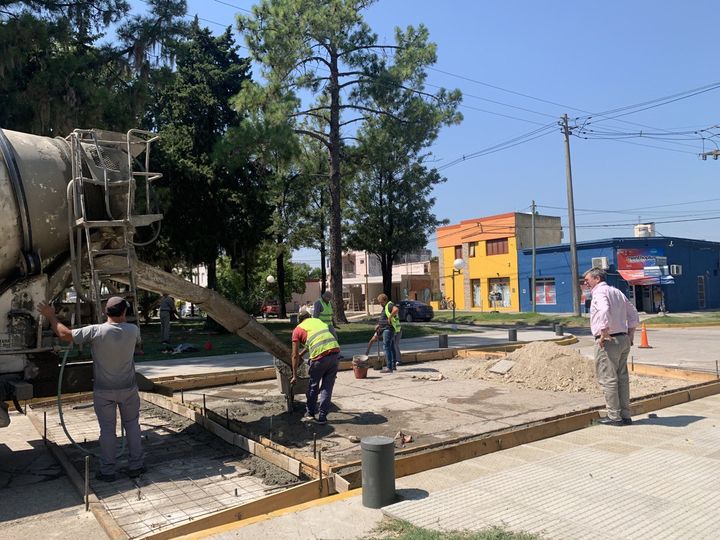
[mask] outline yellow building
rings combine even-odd
[[[532,215],[514,212],[487,217],[467,220],[437,229],[440,282],[442,292],[447,300],[454,300],[457,309],[485,311],[520,311],[519,295],[522,290],[529,291],[529,284],[521,284],[518,280],[518,250],[532,247]],[[535,214],[535,246],[558,244],[562,242],[562,229],[559,217]],[[453,265],[456,259],[462,259],[464,264],[458,273]]]

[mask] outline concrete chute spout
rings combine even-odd
[[[138,288],[158,293],[165,293],[200,306],[207,313],[227,330],[236,334],[287,364],[290,365],[291,352],[288,346],[282,342],[266,328],[243,310],[213,290],[198,286],[177,276],[136,260],[134,265],[136,284]],[[96,268],[110,272],[126,263],[124,257],[106,255],[95,259]],[[126,276],[117,276],[117,281],[126,282]]]

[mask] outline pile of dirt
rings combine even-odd
[[[505,359],[515,363],[511,370],[503,375],[488,371],[501,359],[483,359],[480,364],[466,369],[461,373],[463,377],[510,383],[525,388],[576,393],[580,392],[592,395],[603,395],[596,380],[594,361],[582,355],[578,350],[551,342],[531,342],[505,357]],[[630,375],[631,395],[644,395],[682,386],[682,381]]]

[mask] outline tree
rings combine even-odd
[[[36,0],[32,2],[3,2],[0,11],[0,93],[0,126],[47,136],[65,135],[76,127],[94,127],[122,131],[135,127],[148,98],[146,83],[153,70],[172,59],[174,42],[184,30],[185,1],[179,0],[149,0],[149,14],[131,16],[128,3],[123,0],[69,0],[62,2],[51,0]],[[115,44],[99,43],[109,25],[117,25],[119,39]]]
[[[432,212],[435,200],[431,195],[434,186],[445,181],[435,169],[426,167],[425,162],[429,155],[426,150],[437,138],[440,127],[460,122],[462,118],[457,109],[460,97],[458,92],[443,101],[426,101],[420,94],[425,76],[424,70],[418,69],[414,79],[417,89],[403,88],[393,98],[391,116],[379,116],[367,120],[358,134],[359,143],[356,149],[356,172],[346,213],[348,220],[347,244],[350,248],[376,254],[381,264],[384,293],[391,297],[392,265],[398,255],[421,249],[427,245],[429,234],[442,224]],[[397,66],[388,68],[391,73]]]
[[[397,30],[394,45],[380,45],[361,15],[361,11],[374,2],[370,0],[264,0],[252,10],[252,16],[238,15],[238,28],[245,33],[247,44],[254,59],[262,65],[266,86],[247,87],[236,102],[241,107],[262,108],[264,116],[271,121],[288,123],[296,132],[319,141],[327,150],[329,157],[329,172],[328,176],[331,273],[334,312],[340,321],[346,321],[342,300],[342,159],[346,141],[352,139],[350,126],[378,115],[393,115],[385,107],[405,85],[414,85],[419,74],[417,68],[435,60],[435,46],[427,42],[427,31],[410,27],[404,31]],[[394,71],[387,71],[386,58],[380,53],[394,52]],[[429,99],[446,100],[447,93],[442,90],[434,96],[423,94]],[[299,96],[301,92],[309,92],[314,101],[303,103]],[[308,127],[312,119],[317,127]]]
[[[173,258],[183,260],[189,265],[205,264],[208,268],[208,287],[216,288],[216,261],[222,247],[232,235],[242,235],[245,230],[228,230],[225,220],[228,194],[238,189],[237,169],[225,163],[215,149],[229,128],[238,125],[241,118],[229,103],[230,97],[238,93],[248,78],[249,61],[241,58],[229,28],[220,36],[214,37],[207,28],[201,28],[196,19],[191,26],[187,40],[178,45],[177,68],[170,83],[163,81],[147,114],[147,126],[160,132],[163,143],[160,147],[157,167],[166,175],[158,186],[161,205],[166,211],[163,227],[164,246],[172,252]]]

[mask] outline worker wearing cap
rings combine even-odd
[[[291,385],[297,381],[297,371],[303,357],[299,347],[303,345],[308,349],[310,359],[308,363],[309,382],[306,397],[306,412],[301,421],[314,422],[322,425],[327,423],[327,416],[330,408],[333,389],[337,375],[340,356],[340,347],[336,337],[329,330],[329,326],[319,319],[311,317],[309,312],[301,308],[298,318],[299,322],[292,335],[292,354],[291,358],[292,372]]]
[[[58,320],[53,307],[42,301],[38,306],[38,310],[49,322],[52,329],[61,340],[77,344],[90,343],[93,365],[93,393],[94,407],[100,428],[100,469],[95,476],[99,481],[113,482],[116,477],[116,412],[119,407],[129,453],[127,475],[134,479],[145,472],[144,459],[139,421],[140,401],[136,380],[133,356],[135,348],[140,345],[140,331],[136,325],[126,322],[126,314],[130,306],[126,300],[120,297],[113,297],[108,300],[105,310],[108,320],[102,324],[95,324],[71,330]]]
[[[334,326],[333,313],[333,308],[331,303],[332,295],[331,291],[326,290],[322,294],[320,298],[314,303],[312,315],[315,318],[319,319],[327,325],[329,330],[335,337],[337,340],[337,333]]]

